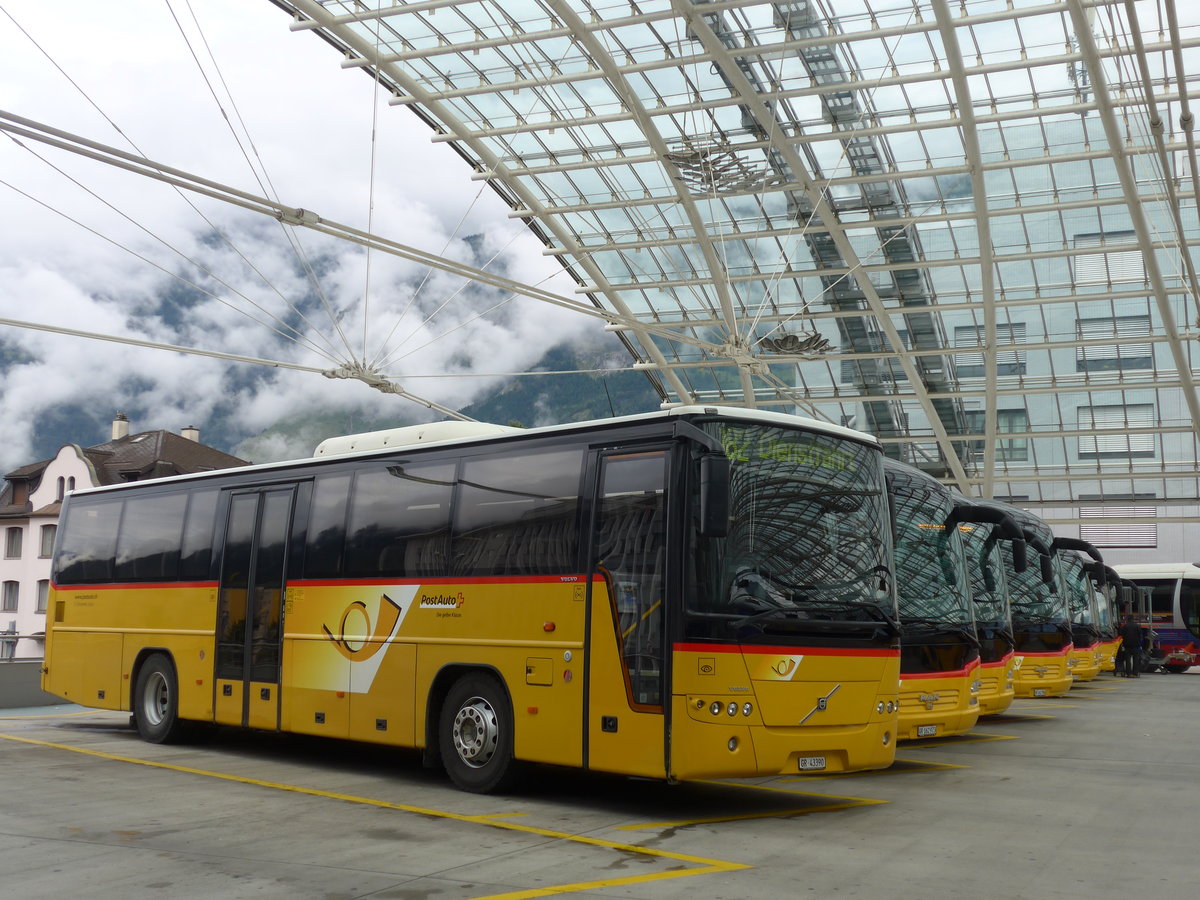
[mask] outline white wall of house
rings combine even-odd
[[[43,640],[31,636],[45,633],[45,611],[39,608],[39,597],[43,603],[50,576],[52,547],[42,548],[42,529],[47,526],[57,527],[58,516],[31,516],[25,519],[0,519],[0,583],[16,582],[16,610],[0,610],[0,632],[14,631],[23,637],[16,642],[12,655],[16,658],[40,658],[45,650]],[[71,487],[82,488],[95,486],[94,470],[75,445],[65,445],[46,469],[38,487],[30,497],[30,509],[37,510],[56,503]],[[8,557],[8,529],[21,529],[21,544],[19,556]],[[5,585],[4,590],[13,590]]]

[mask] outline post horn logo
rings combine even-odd
[[[402,610],[400,606],[386,594],[381,594],[379,615],[373,631],[365,602],[357,601],[350,603],[343,612],[336,635],[327,625],[322,625],[323,630],[338,652],[351,662],[361,662],[371,658],[383,648],[386,640],[395,628]]]

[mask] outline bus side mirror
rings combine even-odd
[[[705,537],[725,537],[728,533],[730,509],[730,461],[725,455],[707,454],[700,458],[699,534]]]
[[[1042,555],[1040,558],[1042,583],[1051,587],[1051,593],[1056,593],[1055,576],[1054,569],[1049,555]]]
[[[1028,565],[1025,540],[1012,540],[1011,549],[1014,568],[1017,573],[1023,573],[1028,569]]]

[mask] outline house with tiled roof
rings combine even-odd
[[[61,507],[65,495],[75,489],[242,466],[249,462],[200,443],[198,429],[189,425],[179,435],[162,429],[130,434],[128,418],[119,412],[113,422],[110,441],[84,448],[77,444],[65,444],[53,458],[25,465],[6,474],[0,496],[0,529],[3,533],[3,554],[0,560],[0,658],[35,658],[42,657],[51,562]]]

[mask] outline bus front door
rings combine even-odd
[[[666,572],[666,490],[669,455],[664,449],[645,452],[612,454],[601,457],[591,560],[590,645],[587,736],[587,766],[595,770],[660,778],[667,776],[665,697],[667,686],[663,603]]]
[[[294,486],[233,493],[230,498],[223,552],[217,613],[214,710],[216,723],[272,730],[278,729],[282,626],[281,617],[290,524],[295,495]]]

